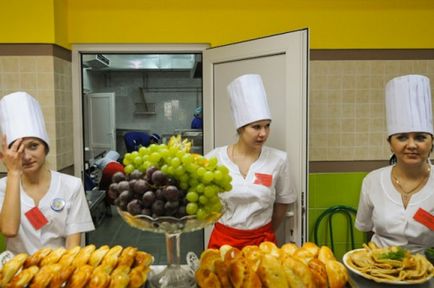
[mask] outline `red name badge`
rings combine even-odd
[[[255,173],[255,179],[254,184],[258,184],[263,185],[267,187],[270,187],[272,183],[272,175],[270,174]]]
[[[413,217],[415,220],[429,228],[429,229],[434,230],[434,215],[433,215],[427,211],[421,208],[419,208]]]
[[[26,212],[25,215],[26,217],[35,229],[35,230],[39,230],[40,229],[48,223],[48,221],[47,219],[42,213],[38,207],[34,207]]]

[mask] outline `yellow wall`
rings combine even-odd
[[[209,43],[213,46],[249,39],[306,27],[310,29],[310,48],[319,49],[382,48],[434,48],[434,1],[430,0],[353,0],[349,1],[341,0],[272,0],[268,1],[260,0],[182,0],[120,0],[26,0],[14,1],[0,0],[0,43],[54,43],[66,47],[77,43]]]
[[[0,43],[55,43],[54,30],[54,25],[53,0],[22,0],[16,1],[0,0]]]

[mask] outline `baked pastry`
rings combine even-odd
[[[90,265],[86,264],[76,268],[76,269],[70,278],[66,286],[68,288],[79,288],[88,287],[86,286],[91,276],[94,269],[94,267]]]
[[[288,283],[286,279],[285,273],[280,262],[278,258],[277,258],[271,254],[264,254],[257,270],[257,273],[264,287],[269,288],[289,288]]]
[[[7,263],[6,262],[2,268],[0,275],[0,287],[5,287],[8,282],[14,277],[16,273],[20,270],[28,256],[28,254],[22,253],[15,255],[11,260],[10,259]]]
[[[110,249],[111,248],[107,245],[103,245],[99,247],[99,248],[92,252],[89,259],[88,264],[95,267],[98,266],[104,257],[108,252]]]
[[[128,274],[120,272],[118,273],[112,274],[110,278],[111,278],[109,286],[109,288],[123,288],[128,287],[129,279],[129,278]]]
[[[102,270],[99,270],[95,271],[95,269],[92,273],[91,278],[87,285],[88,288],[105,288],[109,285],[111,278],[109,274]]]
[[[123,247],[119,245],[116,245],[111,248],[104,257],[101,263],[101,265],[108,265],[112,267],[114,269],[116,266],[117,265],[119,256],[122,251]]]
[[[41,267],[47,265],[58,263],[59,260],[63,255],[66,251],[67,250],[63,247],[59,247],[54,249],[50,252],[50,253],[41,260],[39,266]]]
[[[60,264],[61,264],[66,267],[66,266],[70,266],[73,261],[78,254],[80,252],[81,248],[80,246],[76,246],[76,247],[69,249],[64,253],[58,262]]]
[[[138,249],[134,247],[127,247],[123,249],[119,257],[117,265],[124,265],[130,267],[131,267],[135,260],[135,255]]]
[[[199,268],[195,273],[195,278],[198,285],[203,288],[222,288],[222,286],[218,277],[215,273],[207,269]]]
[[[128,287],[131,288],[139,288],[143,286],[147,279],[147,275],[149,271],[149,267],[141,266],[137,266],[132,269],[131,270],[128,275],[130,280],[129,281]]]
[[[54,276],[55,275],[60,272],[63,266],[57,263],[53,263],[55,264],[49,264],[42,266],[34,277],[30,285],[30,288],[42,288],[47,287]]]
[[[35,252],[30,256],[26,259],[23,265],[23,268],[26,268],[32,266],[38,266],[41,260],[45,258],[47,255],[51,253],[52,249],[50,247],[46,247],[40,249]]]
[[[88,263],[89,259],[92,254],[96,249],[96,246],[92,244],[91,244],[81,248],[81,249],[74,259],[72,263],[72,265],[76,267],[80,267]]]
[[[134,267],[135,266],[143,265],[146,266],[150,266],[154,260],[153,256],[151,254],[141,251],[137,251],[135,255]]]
[[[324,264],[319,259],[315,258],[308,263],[308,266],[312,273],[313,279],[315,283],[315,287],[320,288],[327,288],[328,286],[328,282],[326,268]]]
[[[336,259],[331,249],[327,246],[321,246],[318,253],[318,258],[321,262],[325,264],[328,260],[336,260]]]
[[[71,265],[67,266],[65,266],[63,265],[62,269],[57,273],[54,275],[50,283],[50,288],[58,288],[63,287],[63,284],[67,282],[73,273],[75,271],[76,267]]]
[[[243,247],[241,251],[251,267],[256,272],[263,256],[265,252],[255,245],[250,245]]]
[[[223,253],[220,254],[223,255],[223,260],[225,265],[229,266],[233,260],[234,260],[238,258],[243,257],[242,253],[238,248],[232,247]]]
[[[328,279],[329,288],[340,288],[345,287],[345,285],[348,280],[348,272],[344,265],[341,263],[335,260],[330,260],[325,263]]]
[[[317,257],[318,253],[320,249],[315,243],[311,242],[305,242],[302,246],[301,248],[308,250],[314,257]]]
[[[280,251],[280,256],[288,255],[292,255],[291,256],[295,253],[295,251],[299,249],[299,248],[295,243],[289,242],[291,243],[286,243],[281,246]]]
[[[306,248],[302,248],[304,247],[297,249],[293,255],[293,257],[297,258],[304,262],[307,265],[311,260],[315,258],[315,256],[311,251]]]
[[[15,275],[6,287],[9,288],[22,288],[27,286],[39,270],[39,267],[34,265],[22,270],[22,271]]]
[[[235,258],[231,260],[230,264],[230,268],[229,277],[234,288],[251,288],[262,287],[262,284],[258,276],[249,265],[246,258],[240,256]]]
[[[294,288],[304,288],[306,287],[301,278],[289,267],[285,265],[282,265],[283,270],[285,274],[286,279],[289,285],[289,287]]]
[[[269,254],[277,258],[279,258],[280,254],[280,250],[276,245],[275,243],[269,241],[265,241],[265,242],[260,243],[259,247],[264,253],[265,254]]]
[[[215,272],[221,284],[222,288],[231,288],[233,287],[230,281],[229,274],[229,267],[224,264],[223,260],[216,260],[214,264]]]
[[[207,249],[201,253],[200,260],[200,267],[203,269],[207,269],[211,271],[211,272],[215,272],[215,263],[216,261],[220,261],[222,260],[220,252],[218,249]]]
[[[295,275],[300,278],[303,283],[304,287],[309,288],[314,288],[315,286],[312,273],[307,265],[301,260],[295,257],[290,256],[286,256],[281,260],[283,266],[287,267],[292,270]],[[287,273],[286,274],[288,279],[289,274]]]

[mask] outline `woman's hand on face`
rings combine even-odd
[[[3,135],[2,140],[2,150],[0,153],[0,159],[2,160],[8,171],[8,173],[18,172],[20,175],[22,172],[22,159],[24,151],[24,145],[22,145],[23,140],[22,138],[18,139],[14,142],[10,148],[8,148],[6,137],[7,136]]]

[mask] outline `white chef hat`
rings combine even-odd
[[[256,121],[268,119],[271,120],[271,115],[267,101],[267,97],[262,80],[260,75],[256,74],[246,74],[237,78],[230,83],[227,88],[230,97],[231,107],[235,123],[237,129],[245,125]]]
[[[44,141],[49,148],[49,140],[45,125],[43,114],[38,101],[29,94],[25,92],[16,92],[4,96],[0,101],[0,123],[2,134],[6,135],[8,146],[16,140],[25,137],[36,137]]]
[[[432,107],[430,85],[430,79],[421,75],[406,75],[392,79],[387,83],[385,92],[387,124],[388,136],[398,133],[415,132],[425,132],[433,134]]]

